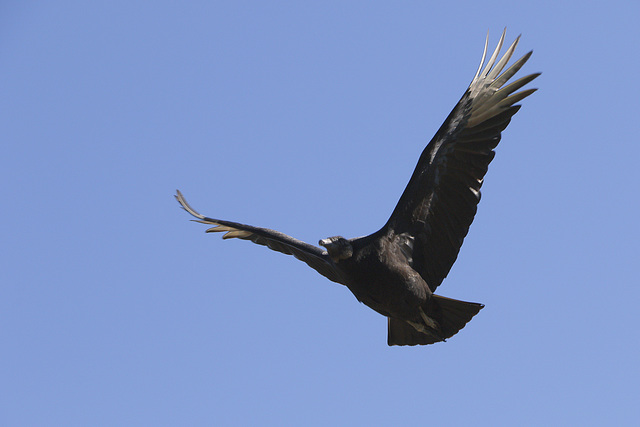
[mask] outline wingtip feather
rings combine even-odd
[[[184,210],[185,210],[190,214],[195,217],[201,219],[199,220],[204,220],[206,217],[197,212],[197,211],[190,206],[184,197],[182,193],[178,190],[176,190],[176,195],[174,196]]]
[[[540,75],[540,73],[533,73],[517,80],[508,85],[504,86],[527,61],[534,51],[530,51],[504,70],[507,64],[513,55],[522,35],[518,35],[502,57],[498,61],[499,52],[503,44],[506,33],[506,27],[501,36],[497,46],[486,65],[481,72],[477,73],[469,88],[472,105],[471,117],[467,123],[467,127],[474,127],[500,113],[505,109],[528,96],[536,90],[529,89],[515,93],[519,89]]]
[[[496,60],[503,45],[506,34],[506,27],[505,27],[494,51],[482,72],[481,71],[481,76],[486,76],[490,71],[495,63]]]
[[[484,48],[480,63],[476,73],[475,73],[474,77],[472,81],[476,81],[476,79],[478,79],[486,58],[487,48],[488,50],[489,31],[487,31],[487,35],[485,41]]]

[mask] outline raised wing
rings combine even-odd
[[[528,75],[504,86],[529,58],[532,52],[526,54],[503,72],[517,45],[520,37],[515,40],[500,60],[496,61],[505,37],[504,31],[497,47],[484,68],[488,37],[479,69],[465,93],[421,155],[415,170],[390,219],[380,232],[395,235],[415,270],[419,272],[433,291],[441,284],[454,262],[476,212],[484,176],[494,155],[494,149],[500,140],[501,133],[521,106],[513,105],[533,93],[536,89],[516,91],[537,77],[539,73]]]
[[[248,240],[260,245],[266,246],[271,249],[294,257],[304,262],[330,280],[340,283],[338,273],[334,268],[331,260],[326,251],[277,231],[228,221],[209,218],[195,211],[187,202],[181,192],[177,189],[176,199],[185,210],[196,218],[195,222],[214,225],[205,232],[226,232],[222,239],[236,238]]]

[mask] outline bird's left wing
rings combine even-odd
[[[330,280],[340,283],[338,274],[327,252],[317,247],[277,231],[224,220],[209,218],[195,211],[187,202],[181,192],[177,191],[175,198],[186,211],[198,219],[193,221],[214,226],[206,230],[206,232],[225,232],[222,239],[236,238],[248,240],[260,245],[266,246],[271,249],[294,257],[304,262]]]
[[[388,222],[378,233],[396,235],[397,243],[413,267],[425,279],[432,291],[443,281],[457,257],[460,248],[476,212],[484,176],[494,155],[494,150],[501,138],[501,134],[520,107],[517,103],[535,91],[535,88],[517,91],[540,74],[535,73],[506,84],[530,57],[531,51],[515,62],[503,72],[517,45],[519,36],[502,57],[497,59],[505,37],[504,31],[496,49],[484,68],[487,44],[478,71],[466,92],[423,152],[408,184]]]

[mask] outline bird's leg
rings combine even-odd
[[[442,341],[446,341],[444,337],[442,337],[440,325],[433,319],[426,315],[422,309],[423,308],[419,308],[420,315],[425,324],[417,322],[409,321],[407,322],[414,327],[418,331],[432,336]]]
[[[426,314],[421,307],[419,307],[419,311],[422,318],[427,326],[432,329],[436,331],[440,331],[440,327],[438,323],[434,320],[426,315]]]
[[[446,342],[444,341],[446,341],[437,330],[435,330],[421,323],[411,321],[407,321],[410,325],[414,327],[417,331],[433,337],[440,341]]]

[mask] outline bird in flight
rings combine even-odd
[[[276,251],[296,257],[330,280],[345,285],[359,301],[388,318],[388,345],[424,345],[444,341],[462,329],[484,306],[478,303],[460,301],[433,294],[452,268],[476,212],[483,180],[503,131],[520,107],[517,103],[533,93],[536,89],[518,91],[541,73],[531,74],[506,84],[531,56],[531,51],[504,70],[519,41],[518,36],[498,61],[505,36],[505,29],[495,50],[486,63],[488,34],[479,68],[464,94],[422,153],[408,184],[386,224],[379,230],[369,236],[348,239],[341,236],[330,237],[319,241],[320,248],[277,231],[201,215],[189,205],[179,190],[175,196],[180,205],[200,222],[212,226],[206,232],[224,232],[223,239],[236,238],[248,240]]]

